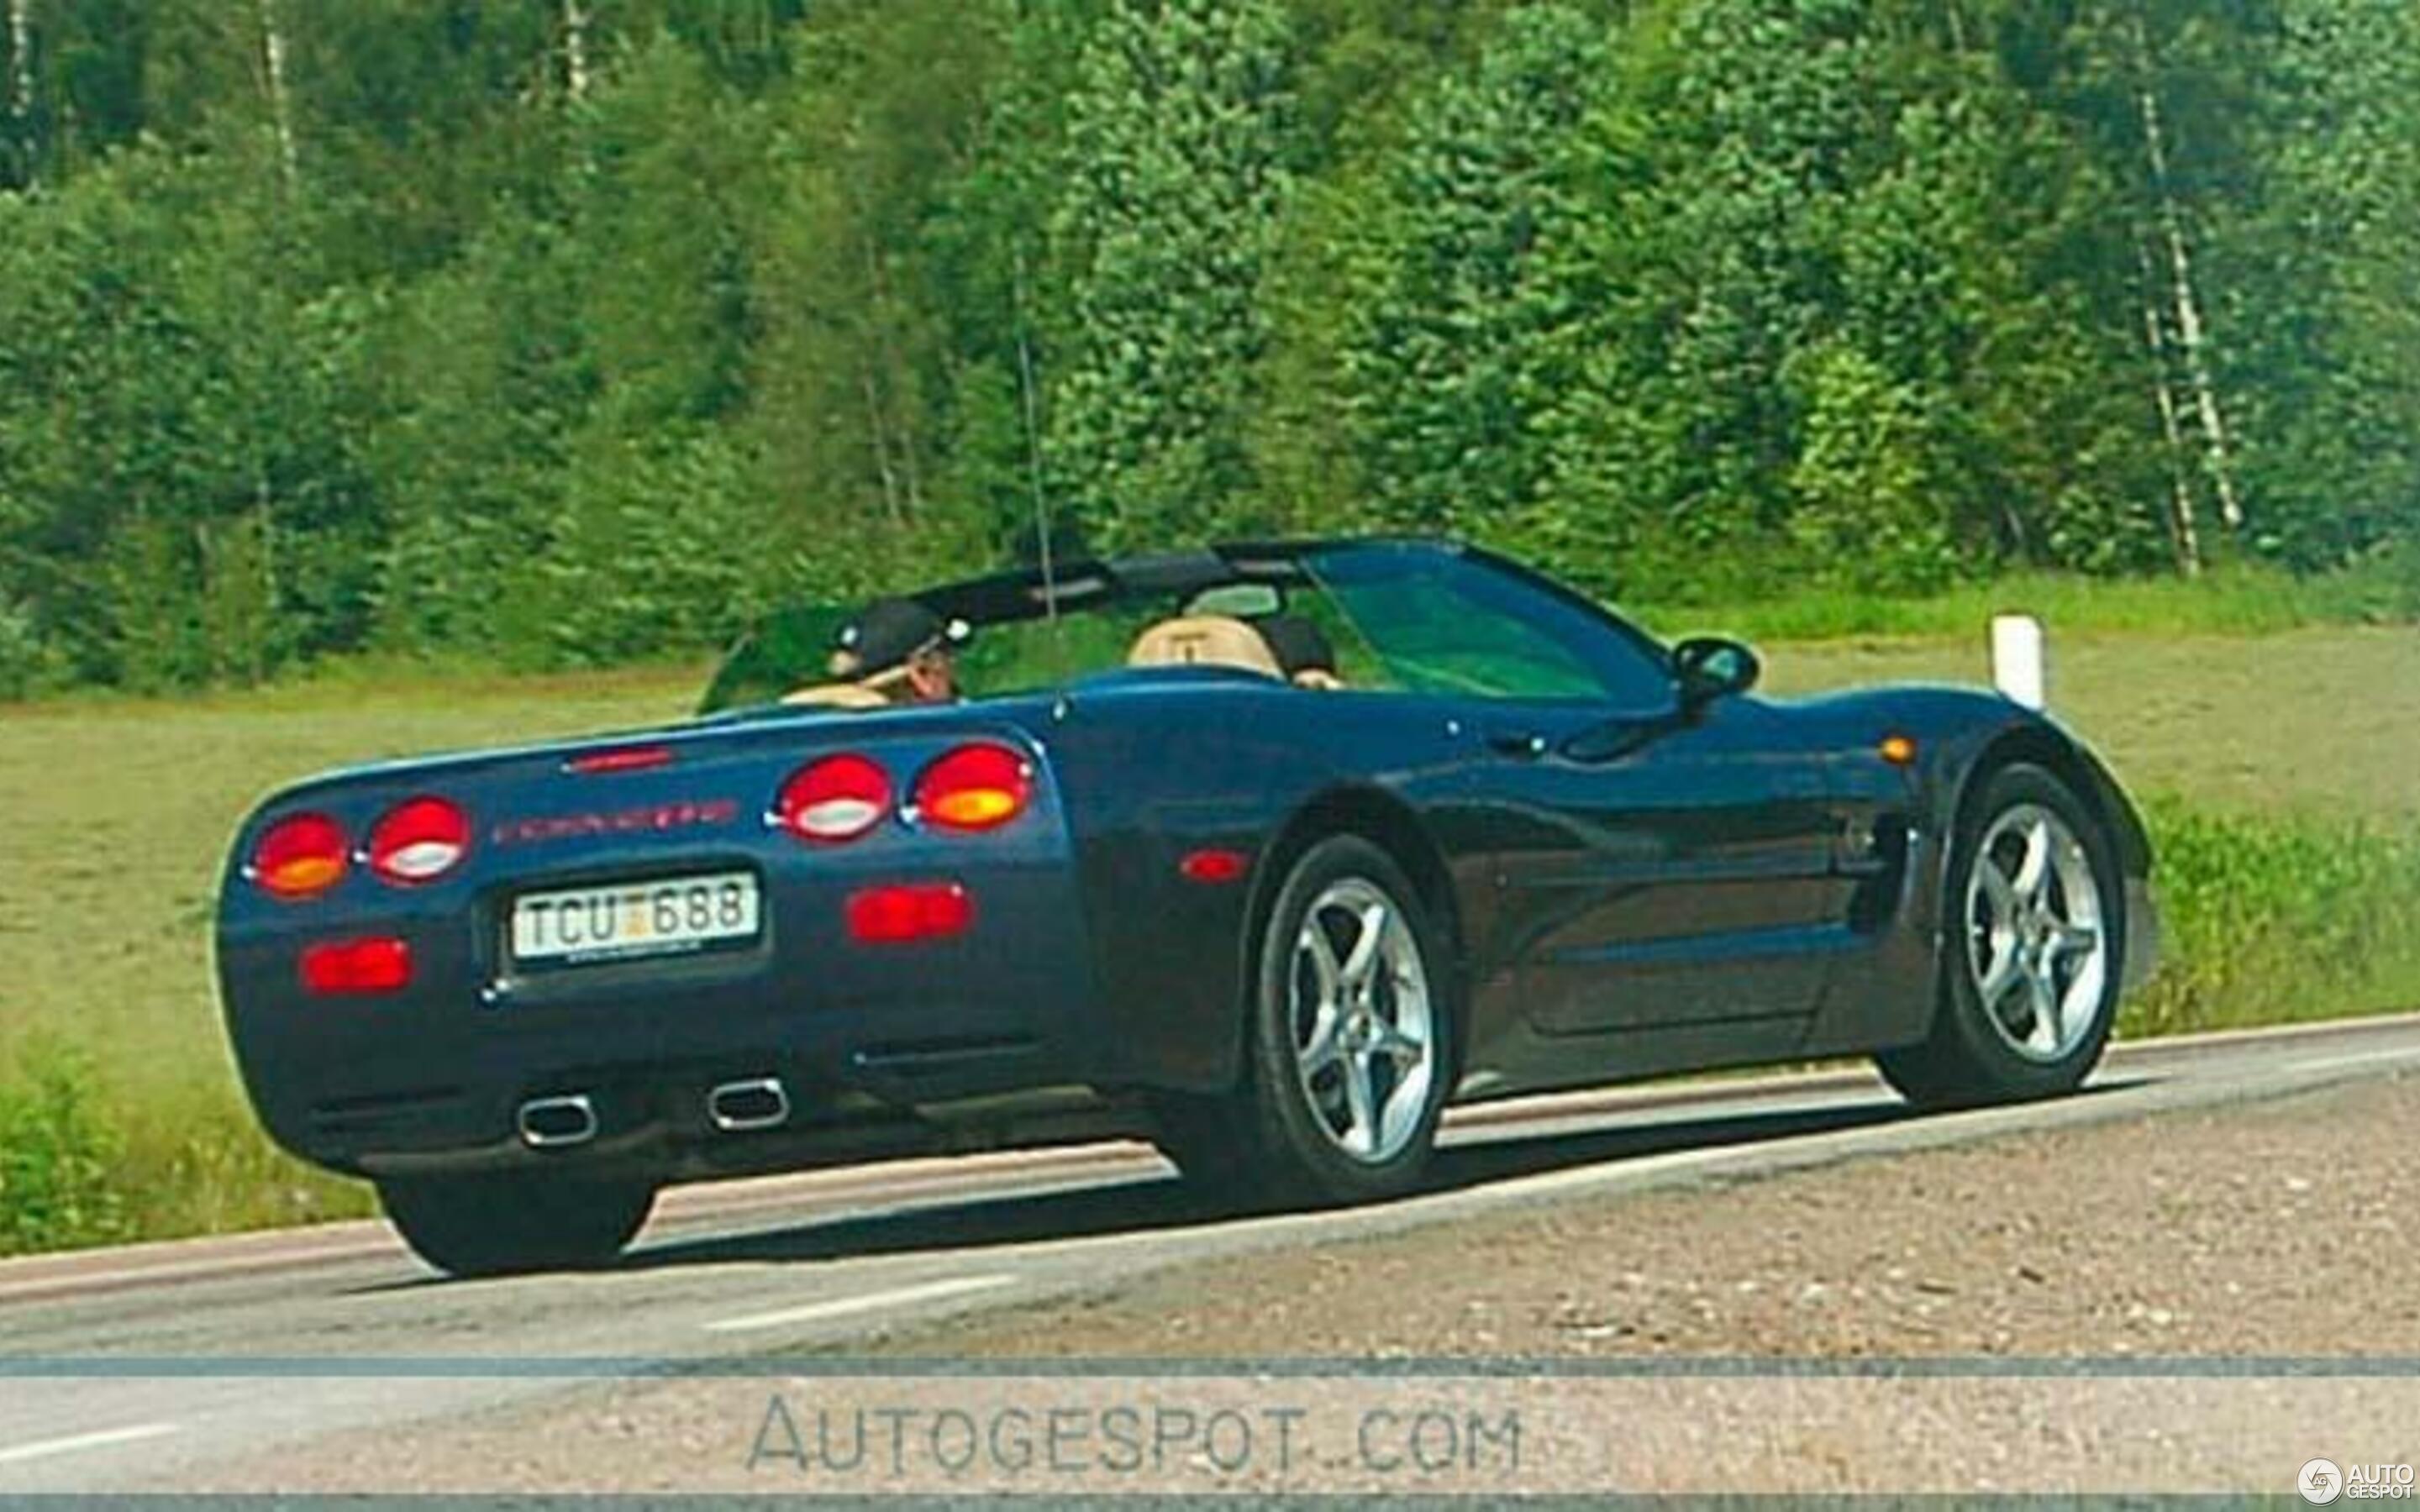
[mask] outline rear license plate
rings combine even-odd
[[[517,964],[564,966],[689,953],[744,945],[757,939],[761,926],[760,888],[754,873],[738,871],[521,895],[513,902],[510,923],[512,958]]]

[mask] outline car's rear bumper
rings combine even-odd
[[[1077,1092],[1116,1082],[1124,1051],[1103,1028],[1070,869],[1056,856],[965,874],[975,918],[964,935],[901,945],[853,941],[839,924],[846,887],[820,881],[769,888],[770,925],[759,946],[729,954],[583,966],[520,980],[500,966],[496,908],[321,921],[306,910],[221,933],[220,973],[230,1039],[254,1104],[272,1136],[292,1153],[333,1169],[372,1175],[543,1161],[624,1167],[665,1180],[805,1165],[935,1147],[999,1143],[1012,1122],[1050,1121],[1091,1102]],[[389,996],[314,996],[300,982],[299,958],[309,945],[366,928],[406,939],[416,965],[411,986]],[[721,1128],[708,1105],[715,1088],[758,1080],[778,1084],[787,1115],[766,1127]],[[593,1134],[544,1149],[523,1135],[521,1111],[535,1100],[578,1098],[594,1116]]]
[[[296,1151],[330,1168],[375,1179],[518,1169],[635,1177],[654,1184],[790,1171],[876,1160],[1141,1134],[1147,1128],[1136,1102],[1081,1086],[1027,1085],[991,1096],[893,1103],[847,1087],[803,1059],[757,1061],[766,1077],[732,1078],[710,1065],[606,1068],[565,1082],[595,1114],[595,1134],[570,1145],[534,1146],[516,1126],[515,1110],[530,1100],[504,1087],[463,1088],[448,1098],[379,1109],[349,1109],[338,1119],[315,1115]],[[788,1116],[772,1125],[724,1127],[712,1116],[710,1100],[717,1086],[776,1078],[785,1089]]]
[[[1108,1117],[1114,1105],[1095,1093],[1063,1041],[1042,1026],[926,1043],[885,1042],[870,1026],[830,1025],[716,1046],[632,1055],[605,1046],[529,1048],[449,1078],[330,1078],[317,1097],[266,1098],[258,1106],[279,1143],[306,1160],[342,1171],[373,1176],[548,1163],[628,1170],[660,1181],[782,1169],[949,1149],[985,1148]],[[524,1110],[575,1100],[593,1125],[563,1140],[546,1140]],[[747,1119],[717,1119],[717,1089],[778,1088],[779,1117],[757,1118],[752,1098]]]

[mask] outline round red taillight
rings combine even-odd
[[[978,743],[958,747],[933,762],[919,777],[913,793],[916,809],[926,822],[952,829],[976,831],[994,829],[1016,818],[1027,807],[1032,795],[1032,767],[1024,756],[1002,744]]]
[[[315,896],[334,887],[345,875],[349,861],[349,841],[345,830],[334,818],[308,811],[280,820],[260,836],[247,869],[250,876],[261,888],[280,899],[298,900]]]
[[[368,842],[368,858],[372,871],[384,881],[400,886],[414,886],[435,881],[452,871],[467,856],[472,842],[469,817],[459,806],[440,797],[414,797],[387,811],[372,828]]]
[[[890,810],[892,801],[892,782],[884,768],[864,756],[845,754],[822,758],[796,773],[781,789],[775,814],[783,828],[802,841],[830,843],[854,841],[874,829]]]

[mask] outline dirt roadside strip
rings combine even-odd
[[[2420,1073],[2404,1072],[2256,1101],[2180,1108],[1819,1166],[1490,1211],[1421,1227],[1174,1267],[1105,1291],[897,1330],[849,1350],[857,1370],[597,1383],[482,1419],[341,1435],[209,1477],[217,1489],[833,1491],[1420,1490],[1496,1495],[1543,1491],[2288,1492],[2307,1458],[2388,1466],[2420,1461],[2420,1286],[2407,1265],[2420,1213]],[[1061,1446],[1040,1426],[1063,1411],[1071,1437]]]
[[[892,1162],[675,1189],[661,1199],[650,1232],[707,1226],[817,1204],[861,1204],[982,1196],[1030,1185],[1148,1176],[1164,1168],[1148,1147],[1124,1142]],[[0,1306],[145,1287],[217,1279],[385,1257],[410,1263],[401,1244],[383,1222],[372,1219],[0,1259]],[[1475,1131],[1679,1107],[1716,1107],[1788,1094],[1838,1094],[1881,1087],[1870,1068],[1861,1064],[1792,1072],[1687,1079],[1479,1104],[1450,1112],[1447,1129]],[[2251,1042],[2344,1041],[2348,1049],[2420,1026],[2419,1012],[2142,1041],[2113,1045],[2102,1074],[2137,1072]]]

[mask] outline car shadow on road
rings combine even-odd
[[[954,1249],[976,1249],[1165,1231],[1305,1211],[1204,1193],[1170,1174],[1073,1182],[1063,1180],[986,1196],[915,1198],[750,1232],[643,1244],[602,1270],[629,1273],[746,1263],[813,1262]],[[1884,1093],[1868,1102],[1675,1118],[1667,1113],[1550,1133],[1467,1126],[1460,1140],[1439,1149],[1427,1181],[1408,1201],[1524,1178],[1666,1155],[1924,1120],[1928,1116]],[[2071,1097],[2091,1098],[2137,1087],[2156,1077],[2114,1077],[2094,1082]],[[462,1283],[427,1276],[362,1286],[358,1292],[382,1292]]]
[[[646,1245],[623,1257],[617,1268],[633,1271],[720,1264],[816,1261],[943,1249],[974,1249],[1165,1230],[1276,1215],[1287,1211],[1204,1194],[1171,1176],[907,1205],[892,1211],[843,1215],[782,1228]],[[1923,1117],[1885,1095],[1852,1104],[1675,1118],[1557,1133],[1487,1132],[1440,1149],[1421,1196],[1591,1165],[1613,1165],[1680,1151],[1714,1149],[1869,1127]],[[2130,1084],[2106,1081],[2080,1095],[2097,1095]]]

